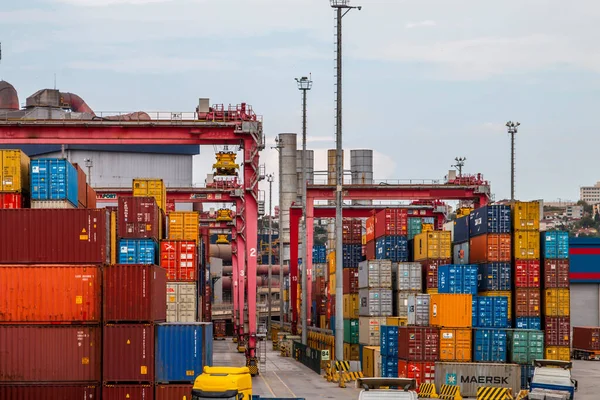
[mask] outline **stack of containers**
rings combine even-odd
[[[409,305],[408,300],[411,295],[422,293],[422,267],[420,263],[406,263],[395,263],[392,265],[393,291],[393,305],[393,315],[402,318],[408,318],[408,313]]]
[[[359,309],[359,268],[343,268],[343,307],[344,329],[344,354],[350,356],[345,360],[358,360],[360,354],[359,345],[358,329]]]
[[[101,266],[108,261],[107,235],[109,230],[106,210],[64,209],[12,209],[0,211],[0,323],[0,370],[0,398],[25,398],[29,394],[40,393],[39,398],[63,398],[67,393],[74,398],[100,398],[102,333],[101,328]]]
[[[119,264],[147,264],[152,265],[157,264],[158,241],[162,238],[163,218],[162,212],[158,207],[155,198],[151,197],[120,197],[117,214],[117,232],[119,252],[118,261]]]
[[[72,163],[77,172],[78,190],[78,208],[96,208],[96,195],[95,191],[91,186],[87,184],[87,176],[83,169],[76,163]]]
[[[543,304],[542,308],[544,317],[545,343],[545,358],[566,361],[570,361],[570,290],[569,273],[570,269],[569,260],[569,240],[567,232],[559,231],[543,232],[541,240],[543,261]]]
[[[79,195],[78,175],[77,170],[68,160],[55,158],[45,158],[41,159],[32,160],[30,165],[31,189],[31,208],[36,208],[69,209],[78,208],[80,198]]]
[[[408,243],[407,239],[408,227],[408,215],[406,209],[395,208],[393,209],[385,209],[377,213],[374,217],[374,225],[375,259],[391,260],[393,262],[404,262],[408,261]]]
[[[29,178],[30,172],[30,160],[28,156],[20,150],[0,150],[0,209],[15,209],[26,208],[29,206],[30,186]]]
[[[319,327],[326,328],[326,323],[327,319],[326,315],[327,297],[327,291],[325,287],[326,282],[327,260],[327,256],[326,247],[323,245],[314,245],[312,250],[313,272],[313,288],[312,293],[313,299],[313,309],[315,314],[313,318],[314,321],[318,321]]]
[[[423,222],[422,217],[418,217],[412,216],[409,215],[407,221],[407,238],[409,241],[413,239],[416,235],[422,232],[422,226]]]
[[[343,268],[357,268],[359,263],[362,259],[362,223],[360,219],[348,218],[343,218],[342,233]]]
[[[413,255],[414,261],[422,263],[422,274],[426,291],[429,294],[437,293],[438,285],[438,269],[440,265],[446,265],[451,263],[451,233],[448,231],[425,231],[415,236],[413,240]]]
[[[398,326],[392,326],[382,325],[380,328],[380,342],[381,364],[381,376],[384,377],[394,378],[398,377]]]
[[[327,256],[327,268],[329,277],[328,282],[327,294],[326,315],[326,320],[329,324],[329,329],[334,329],[335,327],[334,319],[335,315],[336,287],[336,251],[331,251]]]
[[[138,197],[154,197],[158,206],[163,212],[167,213],[167,204],[166,187],[162,179],[149,178],[145,178],[141,179],[133,179],[133,196]]]

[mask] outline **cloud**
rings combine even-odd
[[[307,136],[307,143],[329,142],[333,142],[335,141],[335,137],[333,136]]]
[[[300,47],[272,48],[256,51],[255,56],[280,60],[300,59],[307,60],[314,60],[318,59],[323,60],[330,60],[332,57],[331,52],[318,49],[313,46],[302,46]]]
[[[101,70],[124,73],[147,73],[156,74],[163,73],[186,72],[201,70],[215,70],[213,71],[234,70],[237,68],[234,64],[223,60],[207,58],[205,59],[194,58],[164,57],[157,56],[155,57],[144,57],[102,61],[74,61],[67,64],[67,68],[82,70]]]
[[[421,27],[430,27],[435,26],[437,25],[435,21],[431,20],[423,20],[425,21],[415,22],[410,22],[406,24],[406,29],[409,29]]]

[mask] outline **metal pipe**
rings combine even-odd
[[[271,284],[272,276],[272,191],[273,175],[269,174],[267,177],[269,185],[269,225],[268,244],[269,248],[268,253],[269,260],[268,261],[268,324],[267,328],[269,333],[271,331],[272,305],[272,282]],[[281,274],[279,279],[281,280]],[[281,287],[281,282],[280,283],[280,289]],[[281,303],[280,306],[281,309]]]
[[[282,216],[282,209],[281,186],[283,181],[282,176],[282,161],[283,159],[281,147],[281,140],[278,139],[276,148],[279,154],[279,209],[278,230],[279,236],[279,266],[281,271],[279,276],[280,282],[280,291],[279,295],[280,307],[280,323],[283,323],[284,319],[284,302],[283,298],[284,282],[284,277],[283,270],[284,272],[283,252],[282,229],[282,225],[283,221]]]

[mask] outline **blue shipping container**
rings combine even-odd
[[[313,263],[325,263],[327,262],[326,257],[326,246],[322,245],[314,245],[312,255],[313,259]]]
[[[156,264],[156,254],[158,250],[157,243],[150,239],[121,239],[119,242],[119,257],[118,255],[119,264]]]
[[[408,261],[408,241],[406,236],[383,236],[376,239],[375,245],[376,249],[376,259],[381,259],[390,260],[394,262],[404,262]]]
[[[438,268],[438,292],[441,293],[466,294],[477,294],[477,284],[478,270],[477,265],[453,265],[443,265]]]
[[[512,282],[511,263],[496,263],[479,264],[478,267],[479,271],[478,282],[478,291],[510,291],[512,287]]]
[[[536,368],[532,365],[522,365],[521,368],[521,389],[524,390],[528,390],[529,388],[529,382],[533,377],[534,372]]]
[[[569,238],[569,254],[570,276],[570,283],[600,283],[600,238]]]
[[[384,325],[380,327],[380,351],[382,356],[398,358],[398,326],[386,326]]]
[[[358,244],[359,245],[353,244],[343,244],[343,268],[358,268],[358,264],[362,261],[362,245]]]
[[[510,328],[508,320],[508,298],[499,296],[488,297],[482,296],[473,296],[473,327],[488,328]]]
[[[45,158],[43,159],[31,160],[30,168],[31,190],[31,200],[67,200],[76,207],[78,206],[78,180],[77,171],[73,165],[66,159]]]
[[[453,240],[456,244],[470,241],[469,240],[469,215],[463,217],[457,218],[454,222],[454,233]]]
[[[202,372],[204,365],[212,365],[212,334],[212,323],[157,323],[156,334],[155,371],[157,383],[178,382],[186,382],[193,383],[196,377]],[[210,347],[207,346],[210,341]]]
[[[569,239],[568,232],[562,231],[550,231],[548,232],[543,232],[541,239],[542,253],[544,258],[549,259],[569,259]]]
[[[505,330],[499,329],[486,329],[474,328],[474,362],[496,362],[505,363],[507,358],[507,334]]]
[[[491,233],[511,233],[511,211],[510,206],[504,205],[489,205],[474,210],[469,216],[469,233],[470,237]]]
[[[541,318],[539,317],[517,317],[515,321],[515,325],[516,329],[523,329],[542,330],[541,325]]]
[[[384,378],[388,377],[393,378],[398,378],[398,360],[397,356],[395,357],[381,356],[381,374]]]

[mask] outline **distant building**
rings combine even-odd
[[[569,218],[575,219],[579,219],[583,218],[584,209],[583,206],[571,205],[566,207],[565,215]]]
[[[593,186],[586,186],[580,187],[580,200],[584,201],[589,204],[595,204],[600,203],[600,182],[598,182]]]

